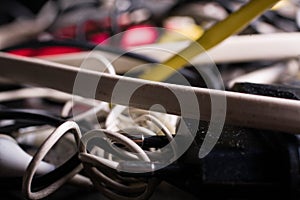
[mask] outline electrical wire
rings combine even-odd
[[[149,120],[156,125],[159,129],[163,131],[164,135],[166,136],[169,141],[173,151],[174,157],[174,159],[177,155],[177,147],[176,143],[172,142],[173,140],[173,135],[176,133],[171,133],[171,131],[160,121],[155,117],[151,115],[143,115],[135,119],[135,122],[139,122],[147,120]]]
[[[140,160],[141,159],[147,162],[151,162],[149,158],[142,148],[140,147],[134,142],[125,136],[124,136],[121,134],[116,133],[103,129],[96,129],[84,134],[84,135],[81,140],[81,146],[80,148],[81,154],[85,154],[87,153],[86,146],[89,140],[99,137],[108,137],[113,140],[117,141],[117,142],[126,146],[127,148],[136,153]]]
[[[156,123],[161,127],[166,126],[166,131],[170,130],[169,131],[173,134],[175,133],[175,129],[178,118],[177,116],[158,113],[157,112],[153,112],[147,113],[149,112],[144,110],[138,109],[128,108],[124,106],[116,105],[108,115],[105,123],[106,129],[113,131],[117,131],[122,130],[126,132],[128,133],[132,132],[136,132],[140,131],[146,135],[150,136],[157,135],[157,133],[149,127],[137,126],[137,123],[129,117],[129,115],[126,116],[124,113],[128,112],[132,115],[137,117],[139,116],[146,115],[150,115],[153,117],[151,118],[156,118]],[[148,131],[144,129],[147,127]],[[140,118],[140,122],[141,120],[143,118]],[[160,122],[163,121],[164,123]]]
[[[67,101],[73,97],[69,94],[54,90],[46,88],[22,88],[16,90],[1,92],[0,95],[0,102],[4,102],[11,101],[20,100],[30,98],[47,98],[51,100],[54,100],[58,102],[63,102]]]
[[[67,122],[60,118],[52,116],[45,112],[37,110],[15,109],[0,109],[0,120],[5,120],[10,119],[15,120],[20,119],[25,120],[29,122],[41,122],[53,126],[61,128],[55,130],[52,135],[50,135],[43,145],[45,149],[45,143],[53,142],[53,138],[58,139],[56,134],[62,134],[64,129],[69,127],[78,127],[72,122]],[[38,190],[42,190],[48,187],[54,183],[57,182],[62,185],[61,181],[65,181],[67,179],[62,179],[62,174],[66,175],[76,171],[80,169],[81,162],[78,158],[78,154],[76,152],[75,155],[63,164],[47,174],[42,175],[34,178],[34,182],[32,182],[32,188],[35,192],[38,188]],[[16,189],[21,188],[22,179],[21,177],[3,178],[1,176],[1,182],[4,181],[4,183],[9,185],[0,185],[5,188]],[[71,182],[86,186],[87,182],[88,183],[86,179],[80,176],[76,176]],[[45,151],[38,150],[37,155],[45,154]],[[75,133],[75,139],[79,140],[79,135]],[[37,163],[34,167],[33,171],[36,169]],[[79,131],[79,127],[75,130]],[[43,194],[44,196],[47,192]],[[65,130],[68,131],[69,129]]]
[[[174,158],[177,154],[177,145],[173,142],[173,137],[176,133],[176,128],[178,117],[176,116],[161,113],[153,112],[149,112],[144,110],[129,108],[122,106],[116,105],[108,115],[105,123],[107,130],[115,131],[129,136],[135,136],[139,137],[146,138],[154,136],[165,136],[169,142],[172,152]],[[150,149],[149,155],[152,159],[159,160],[159,155],[164,152],[169,150],[167,147],[162,149]],[[124,156],[127,156],[133,159],[137,157],[127,152],[123,152]],[[114,148],[113,146],[110,148]]]
[[[78,121],[89,118],[92,116],[98,115],[97,114],[97,113],[104,109],[108,110],[109,108],[109,104],[105,102],[100,102],[95,100],[94,103],[95,105],[89,110],[83,113],[77,115],[72,118],[74,121]],[[113,65],[103,56],[99,54],[96,54],[92,53],[86,58],[88,59],[84,61],[87,62],[91,59],[96,59],[97,62],[99,62],[105,66],[105,69],[100,69],[100,67],[97,71],[103,72],[106,70],[107,70],[109,74],[116,75],[116,72]],[[70,100],[71,101],[66,102],[66,103],[62,110],[62,116],[68,116],[75,102]],[[86,69],[86,64],[83,64],[82,68],[85,69]],[[71,102],[71,106],[70,104]]]
[[[49,195],[55,191],[59,188],[66,182],[77,174],[83,168],[80,164],[72,170],[62,176],[57,180],[50,184],[46,187],[37,191],[32,191],[31,187],[34,175],[40,162],[41,162],[48,152],[57,142],[63,135],[70,131],[74,134],[74,137],[78,146],[81,136],[80,127],[74,122],[70,121],[66,121],[66,122],[57,127],[53,133],[47,138],[33,157],[26,170],[24,174],[23,179],[22,189],[24,196],[30,199],[40,199],[45,197]]]
[[[113,179],[109,177],[102,172],[104,166],[109,168],[115,171],[120,163],[102,158],[88,153],[87,148],[88,143],[91,139],[100,137],[102,138],[106,136],[111,139],[119,143],[124,145],[129,149],[137,153],[136,155],[143,161],[150,162],[149,158],[142,149],[138,146],[131,140],[121,134],[110,132],[106,130],[94,130],[85,134],[82,139],[79,147],[80,153],[79,157],[83,163],[84,168],[91,178],[96,188],[100,191],[106,196],[113,199],[143,199],[152,193],[154,188],[158,184],[154,184],[150,179],[148,184],[144,183],[134,184],[125,185],[120,182]],[[122,192],[127,194],[122,195]],[[128,196],[133,195],[133,198]]]
[[[286,65],[284,63],[280,63],[269,67],[253,71],[249,73],[242,75],[231,80],[227,84],[229,88],[232,88],[233,87],[235,83],[247,82],[265,84],[271,84],[279,80],[279,79],[284,73],[287,69]]]
[[[216,24],[204,33],[200,38],[193,42],[186,48],[166,61],[161,64],[170,68],[163,67],[162,69],[161,65],[155,66],[147,71],[143,74],[138,77],[149,80],[160,81],[164,80],[173,74],[173,70],[178,70],[184,66],[187,62],[197,55],[204,52],[206,50],[208,50],[218,44],[231,35],[236,33],[250,23],[253,19],[261,14],[280,0],[252,0],[237,11],[231,14],[224,20]]]
[[[227,39],[223,42],[217,46],[209,50],[207,54],[211,59],[211,60],[217,64],[224,63],[232,63],[254,61],[275,60],[279,60],[298,57],[298,53],[300,50],[298,43],[300,42],[300,34],[296,32],[294,33],[274,33],[270,34],[250,35],[245,35],[233,36]],[[147,48],[148,50],[139,53],[149,57],[156,57],[157,60],[161,62],[164,60],[169,58],[169,54],[165,50],[157,54],[156,49],[160,48],[172,51],[177,52],[185,48],[189,45],[189,41],[184,41],[180,42],[176,42],[160,44],[147,45],[137,48]],[[193,64],[200,64],[204,62],[203,55],[198,55],[190,61]],[[135,47],[130,50],[135,51]]]
[[[0,102],[5,102],[25,99],[32,98],[44,98],[61,103],[65,102],[65,105],[62,110],[62,117],[68,117],[70,110],[76,102],[77,104],[91,106],[92,108],[74,117],[73,120],[79,121],[91,116],[95,113],[99,112],[101,110],[108,108],[108,104],[104,102],[99,102],[95,100],[87,99],[69,94],[50,89],[46,88],[22,88],[17,90],[1,92],[0,95]],[[110,71],[114,72],[113,71],[112,66],[110,66]]]

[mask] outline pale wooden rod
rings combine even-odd
[[[201,113],[201,120],[209,121],[211,114],[211,98],[226,97],[227,102],[226,123],[246,127],[264,129],[294,133],[300,133],[300,101],[268,97],[207,89],[190,87],[149,81],[126,77],[109,75],[104,73],[89,71],[80,71],[89,80],[97,80],[101,77],[99,84],[96,90],[95,98],[100,100],[117,104],[126,105],[126,100],[121,96],[128,91],[120,92],[115,98],[111,99],[116,84],[120,81],[121,85],[129,85],[133,87],[143,85],[140,89],[136,90],[130,101],[130,106],[142,109],[148,109],[155,104],[161,104],[165,109],[167,113],[181,115],[181,108],[177,100],[174,96],[174,92],[180,96],[187,96],[196,95]],[[0,53],[0,77],[9,79],[16,82],[55,89],[72,94],[74,82],[79,71],[76,67],[30,58],[16,56]],[[190,109],[184,116],[200,120],[197,111]],[[82,96],[86,96],[83,92]],[[219,109],[221,113],[223,109]]]

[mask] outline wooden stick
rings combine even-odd
[[[211,116],[211,99],[226,96],[227,102],[227,109],[226,122],[229,124],[247,127],[264,129],[294,133],[300,133],[300,101],[237,93],[182,86],[150,81],[118,76],[113,76],[108,74],[90,71],[80,71],[90,80],[98,80],[101,76],[100,85],[102,87],[97,86],[95,97],[96,99],[117,104],[126,105],[126,100],[122,99],[122,94],[118,94],[120,98],[112,98],[112,94],[117,83],[126,84],[133,86],[143,85],[142,89],[136,90],[130,101],[130,106],[142,109],[148,109],[155,104],[161,104],[165,109],[167,113],[181,115],[181,108],[171,91],[175,92],[181,96],[196,95],[201,113],[201,120],[209,121]],[[79,69],[74,67],[45,61],[37,59],[16,56],[0,53],[0,77],[9,79],[17,82],[47,87],[65,92],[72,93],[74,82]],[[199,119],[197,111],[190,110],[185,117]]]

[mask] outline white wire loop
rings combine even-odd
[[[80,152],[79,157],[83,164],[85,170],[90,177],[93,182],[95,187],[105,195],[112,199],[125,199],[129,200],[134,199],[143,199],[151,193],[154,186],[150,180],[149,183],[142,182],[136,183],[122,183],[122,181],[118,181],[107,175],[100,170],[105,166],[114,170],[118,169],[117,168],[119,163],[115,161],[110,160],[91,154],[87,152],[87,147],[88,143],[91,139],[99,137],[104,138],[106,137],[110,139],[106,142],[111,142],[110,140],[114,141],[125,146],[128,149],[133,152],[135,152],[138,159],[146,162],[150,162],[150,159],[143,149],[134,142],[125,136],[119,133],[115,133],[107,130],[100,129],[94,130],[84,135],[80,143],[79,150]],[[119,193],[124,193],[133,195],[135,197],[128,197]]]
[[[27,168],[25,173],[23,177],[22,189],[23,193],[27,198],[32,199],[40,199],[45,197],[51,194],[59,188],[65,183],[77,174],[82,169],[82,165],[79,165],[73,169],[68,173],[63,175],[60,179],[52,183],[46,187],[38,191],[32,193],[32,189],[31,189],[33,178],[39,164],[50,150],[58,141],[59,139],[67,133],[72,130],[74,134],[75,139],[78,146],[81,137],[81,133],[79,127],[75,122],[71,121],[67,121],[58,127],[57,127],[51,135],[47,138],[33,157],[30,163]]]
[[[98,68],[100,69],[90,69],[88,70],[104,72],[106,69],[109,74],[115,75],[116,73],[115,69],[111,62],[105,57],[97,53],[90,53],[86,58],[81,67],[81,68],[85,69],[89,69],[86,67],[89,67],[86,62],[93,60],[95,60],[101,64],[104,64],[104,69]],[[85,112],[77,115],[72,118],[75,121],[79,121],[83,119],[88,118],[92,116],[97,114],[99,112],[104,109],[108,109],[109,108],[108,103],[94,100],[92,105],[93,107]],[[67,117],[76,103],[83,103],[87,100],[83,98],[76,98],[74,97],[73,99],[67,102],[66,103],[62,110],[61,114],[63,117]]]

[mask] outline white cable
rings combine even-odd
[[[226,40],[207,52],[209,57],[216,63],[239,62],[243,62],[265,60],[279,60],[298,57],[300,54],[300,33],[275,33],[271,34],[248,35],[238,36],[233,36],[227,39]],[[160,44],[148,45],[136,47],[131,48],[132,51],[146,56],[152,57],[156,59],[160,62],[165,60],[172,55],[167,51],[171,51],[175,53],[178,52],[188,46],[190,42],[188,41],[181,42],[165,43]],[[208,61],[207,56],[204,55],[200,55],[191,61],[191,63],[202,63]],[[157,48],[164,49],[158,53]],[[143,47],[146,47],[147,51],[142,51]]]
[[[234,86],[235,83],[244,82],[254,83],[263,84],[270,84],[275,82],[279,80],[279,79],[287,68],[285,64],[280,63],[273,66],[257,70],[251,72],[240,76],[229,81],[228,84],[228,85],[230,88]]]
[[[74,97],[70,94],[47,88],[21,88],[23,89],[18,89],[10,91],[1,92],[0,95],[0,102],[4,102],[11,101],[26,99],[33,98],[45,98],[51,100],[53,100],[59,102],[66,102],[72,100],[72,97],[75,101],[76,102],[81,103],[85,105],[93,106],[94,105],[93,100],[85,99],[81,97],[77,96],[74,96]]]
[[[150,162],[150,160],[148,156],[143,149],[130,139],[127,137],[121,134],[108,131],[109,130],[100,129],[96,129],[98,130],[93,130],[87,133],[82,137],[81,141],[82,145],[81,143],[81,149],[80,147],[81,153],[87,153],[86,147],[88,143],[88,141],[94,138],[101,137],[101,138],[106,137],[107,137],[119,143],[124,145],[132,151],[135,152],[138,157],[142,160],[148,162]],[[97,161],[101,162],[101,160],[97,160],[98,156],[94,156],[93,154],[93,156]]]
[[[0,155],[0,166],[1,168],[0,173],[0,177],[19,177],[23,175],[25,173],[27,165],[29,164],[32,159],[32,156],[30,155],[22,149],[21,148],[17,143],[15,139],[7,135],[0,134],[0,148],[1,146]],[[55,169],[55,166],[51,164],[42,161],[39,165],[36,166],[39,174],[45,174]]]
[[[108,130],[116,131],[118,130],[113,130],[113,127],[116,125],[117,121],[117,117],[121,115],[121,114],[126,108],[125,106],[117,105],[116,105],[111,111],[107,117],[106,120],[105,125]]]
[[[145,120],[149,120],[156,125],[159,129],[159,130],[163,131],[164,135],[166,136],[170,143],[174,156],[175,158],[177,155],[177,146],[173,139],[173,135],[169,129],[159,120],[155,117],[151,115],[143,115],[134,120],[137,122]]]
[[[80,152],[79,157],[82,162],[85,169],[93,181],[97,189],[98,189],[108,196],[115,196],[121,199],[126,199],[126,197],[115,192],[115,191],[129,193],[136,193],[143,196],[147,195],[152,187],[154,183],[145,183],[141,182],[137,184],[138,183],[133,182],[130,184],[125,184],[114,179],[99,171],[104,165],[112,169],[116,170],[119,164],[118,162],[111,160],[105,159],[95,155],[89,154],[86,149],[88,144],[89,140],[99,137],[103,138],[105,135],[113,141],[122,144],[129,149],[138,154],[135,154],[138,159],[146,162],[150,162],[150,159],[140,146],[128,138],[118,133],[114,133],[106,130],[98,130],[94,130],[87,133],[82,137],[79,149]],[[106,186],[112,187],[115,190],[113,191]],[[110,142],[110,139],[105,141]],[[128,152],[127,150],[123,152]]]
[[[22,191],[26,198],[33,199],[40,199],[45,197],[49,195],[55,191],[59,188],[66,182],[76,175],[82,168],[81,164],[79,164],[67,173],[62,175],[60,179],[54,181],[44,188],[43,188],[38,191],[32,191],[31,187],[34,175],[36,171],[39,164],[50,150],[58,141],[62,137],[71,130],[73,130],[73,134],[77,145],[79,146],[81,135],[80,129],[76,123],[72,121],[66,121],[54,130],[54,131],[45,141],[40,147],[38,151],[35,154],[27,167],[25,174],[24,172],[22,187]]]
[[[5,102],[9,101],[25,99],[30,98],[46,98],[60,102],[64,102],[69,100],[73,97],[69,94],[54,90],[46,88],[23,88],[21,89],[17,89],[17,90],[1,92],[0,95],[0,102]]]
[[[55,5],[55,2],[51,1],[49,1],[45,3],[45,4],[39,12],[36,18],[32,19],[29,19],[17,20],[13,22],[6,25],[2,25],[0,28],[0,49],[3,49],[14,45],[33,38],[44,31],[45,30],[54,22],[58,13],[58,10]]]
[[[107,70],[109,74],[115,75],[116,73],[114,67],[108,59],[107,59],[103,56],[97,53],[91,52],[86,58],[82,64],[81,68],[86,69],[84,70],[89,69],[89,66],[94,66],[87,62],[92,61],[90,60],[95,59],[98,63],[98,65],[94,64],[99,67],[99,63],[104,65],[105,69],[97,68],[99,69],[94,69],[91,71],[98,71],[103,72]],[[90,118],[90,117],[95,115],[99,112],[104,109],[108,109],[109,108],[109,104],[105,102],[101,102],[94,100],[93,103],[94,103],[93,108],[90,109],[85,112],[84,112],[73,117],[72,119],[76,121],[81,121],[79,120]],[[62,116],[67,116],[76,102],[84,103],[87,100],[83,98],[79,98],[75,97],[77,98],[73,98],[73,105],[69,102],[66,103],[62,110]]]

